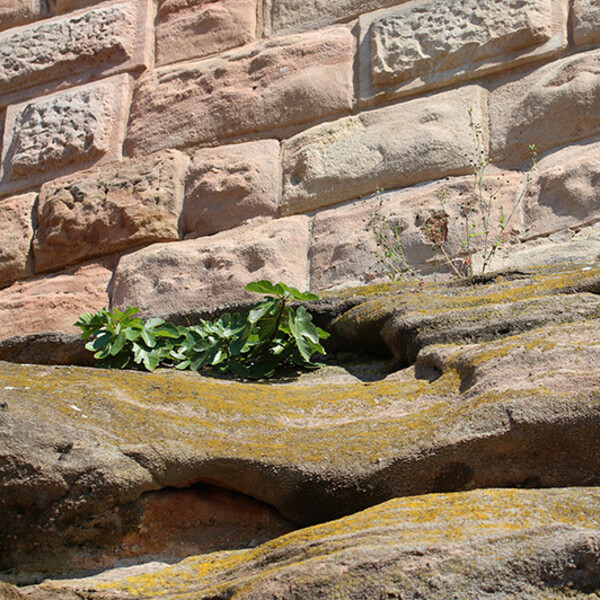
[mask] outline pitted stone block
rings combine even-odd
[[[485,1],[469,0],[441,3],[430,0],[415,0],[394,8],[361,16],[361,93],[364,100],[381,93],[396,95],[408,93],[416,89],[438,87],[447,83],[472,78],[483,73],[508,68],[555,53],[566,46],[567,10],[562,0],[545,0],[524,4],[519,0]]]
[[[42,186],[37,209],[37,227],[33,246],[36,272],[49,271],[90,258],[149,243],[179,239],[179,223],[183,202],[183,182],[187,158],[176,151],[167,151],[159,154],[105,166],[56,180]]]
[[[134,97],[126,144],[130,155],[144,154],[165,148],[179,148],[195,144],[206,145],[225,139],[246,139],[251,136],[273,137],[269,133],[331,116],[349,112],[353,103],[353,77],[354,39],[349,27],[341,26],[315,32],[252,44],[240,50],[202,61],[154,70],[140,77]]]
[[[101,6],[83,13],[47,20],[0,34],[0,96],[25,88],[65,78],[77,74],[100,71],[104,74],[141,69],[149,65],[149,21],[150,13],[148,0],[129,0],[125,2]]]
[[[0,194],[33,186],[49,178],[59,176],[102,160],[108,162],[120,158],[128,105],[131,93],[131,83],[129,75],[120,75],[88,85],[57,93],[17,105],[10,106],[7,110],[7,119],[4,135],[2,166],[0,173]]]

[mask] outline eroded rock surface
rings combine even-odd
[[[305,597],[332,598],[334,584],[341,598],[371,598],[383,592],[396,597],[430,588],[429,598],[447,598],[453,589],[476,597],[494,583],[497,597],[561,598],[600,587],[598,488],[600,476],[600,269],[593,265],[491,275],[458,284],[390,284],[345,291],[314,305],[318,319],[342,311],[333,324],[334,340],[345,352],[359,343],[392,353],[400,370],[352,363],[327,367],[296,379],[284,378],[267,385],[211,378],[195,373],[160,370],[153,374],[74,367],[0,363],[0,537],[2,578],[22,584],[81,569],[110,569],[88,579],[56,581],[25,589],[7,588],[6,594],[43,599],[82,597],[106,600],[134,598],[295,598],[301,588]],[[367,512],[288,534],[292,530],[348,515],[369,508]]]
[[[254,549],[190,558],[170,567],[156,565],[145,573],[124,570],[109,577],[52,582],[27,591],[48,594],[47,598],[54,599],[60,594],[83,593],[91,600],[126,600],[136,598],[150,598],[211,600],[232,597],[248,600],[311,598],[320,599],[332,598],[355,599],[424,597],[439,600],[455,597],[476,598],[518,598],[524,600],[553,600],[588,597],[587,592],[596,588],[600,577],[599,544],[600,488],[545,490],[485,490],[459,494],[444,494],[393,500],[346,518],[293,533]]]

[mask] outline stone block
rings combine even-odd
[[[0,291],[0,318],[3,324],[0,334],[0,339],[37,333],[59,332],[82,333],[72,325],[82,312],[95,312],[108,305],[108,296],[107,289],[112,276],[112,264],[106,261],[100,264],[89,264],[60,274],[36,278],[21,282],[17,282]]]
[[[398,95],[468,79],[554,54],[567,47],[567,26],[568,10],[564,0],[542,0],[525,4],[519,0],[484,1],[460,0],[441,4],[432,0],[415,0],[396,7],[361,16],[360,21],[361,96],[363,100],[379,95]]]
[[[279,153],[279,142],[275,140],[266,140],[216,148],[201,149],[194,154],[187,174],[184,215],[184,233],[195,236],[211,234],[234,227],[255,217],[274,216],[278,207],[281,190],[281,171]]]
[[[29,259],[30,246],[33,233],[32,224],[32,212],[37,195],[33,193],[0,200],[0,222],[3,226],[0,230],[0,288],[30,274]]]
[[[525,237],[538,237],[569,228],[576,228],[593,222],[599,219],[600,211],[600,140],[594,143],[569,147],[554,153],[540,160],[525,203]]]
[[[95,5],[105,1],[103,0],[47,0],[47,1],[51,8],[53,14],[57,15]]]
[[[105,163],[118,160],[121,156],[131,90],[131,80],[129,75],[122,74],[90,84],[8,107],[7,111],[0,171],[0,194],[31,187],[51,178],[63,175],[101,161]]]
[[[539,153],[572,141],[591,137],[600,131],[600,49],[571,56],[548,64],[526,76],[506,84],[492,91],[489,104],[491,152],[495,161],[513,165],[528,156],[528,144],[535,143]]]
[[[106,4],[81,14],[54,18],[0,34],[0,96],[25,88],[84,73],[87,78],[91,72],[108,74],[125,71],[139,70],[148,66],[151,51],[149,40],[152,13],[150,0],[129,0],[119,3]]]
[[[600,41],[600,2],[597,0],[574,0],[573,5],[574,40],[576,45],[584,45]]]
[[[156,65],[164,65],[210,55],[255,41],[256,37],[256,28],[257,0],[160,0],[156,32]]]
[[[472,144],[469,123],[468,109],[472,106],[474,122],[484,123],[486,91],[476,85],[463,88],[370,111],[311,128],[283,143],[283,194],[281,208],[281,214],[301,213],[367,195],[377,190],[407,187],[418,183],[471,172],[470,159]]]
[[[37,207],[37,226],[33,246],[36,272],[50,271],[94,257],[149,243],[179,239],[179,224],[183,203],[184,180],[187,158],[176,151],[166,151],[159,154],[114,164],[55,180],[42,186]]]
[[[155,69],[141,77],[135,92],[126,144],[130,155],[144,154],[160,149],[212,143],[219,140],[267,133],[349,111],[353,101],[353,37],[348,27],[343,26],[305,34],[261,42],[216,58],[178,66]]]
[[[484,212],[472,199],[473,177],[463,177],[404,190],[384,193],[346,205],[325,210],[316,214],[313,221],[310,255],[311,284],[314,289],[321,290],[388,281],[394,278],[414,279],[431,276],[446,276],[454,273],[440,248],[451,258],[457,258],[455,267],[465,269],[464,248],[467,228],[471,233],[481,234],[488,228],[488,250],[496,239],[503,239],[505,244],[517,240],[522,229],[522,213],[518,205],[503,234],[500,225],[502,215],[508,216],[516,206],[520,190],[521,174],[495,172],[485,177],[485,201],[492,200],[487,228],[482,219]],[[484,235],[474,235],[469,241],[474,254],[479,257],[484,247]],[[467,221],[465,211],[470,206],[474,207]],[[386,244],[392,255],[386,257]]]
[[[156,244],[120,258],[113,283],[112,305],[117,307],[138,306],[144,315],[157,314],[170,314],[178,312],[212,310],[237,302],[260,299],[255,295],[245,292],[244,287],[248,282],[264,279],[284,282],[304,290],[308,280],[308,252],[309,218],[302,216],[267,221],[259,225],[255,222],[205,238],[200,238],[165,244]]]
[[[29,23],[37,19],[47,16],[48,12],[46,4],[41,0],[0,0],[0,31]]]
[[[313,0],[309,2],[301,0],[264,0],[263,18],[265,34],[269,36],[318,28],[338,22],[347,22],[363,13],[398,4],[398,0]]]

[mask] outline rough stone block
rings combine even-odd
[[[108,295],[107,290],[112,274],[112,266],[108,261],[101,264],[89,264],[67,272],[55,275],[42,277],[16,283],[0,291],[0,318],[3,324],[0,334],[0,339],[4,339],[36,333],[59,332],[82,332],[72,325],[82,312],[95,312],[108,305]]]
[[[311,128],[283,143],[283,192],[281,214],[301,213],[359,197],[375,192],[377,188],[386,189],[404,187],[449,176],[465,174],[471,170],[469,162],[472,146],[470,134],[468,110],[472,106],[474,121],[482,124],[487,92],[477,86],[470,86],[454,91],[450,91],[363,113]]]
[[[53,14],[61,14],[72,11],[99,4],[105,0],[47,0],[52,10]]]
[[[28,262],[30,246],[33,233],[32,224],[32,211],[37,195],[34,193],[5,199],[0,201],[0,288],[30,274],[30,270]]]
[[[156,32],[156,65],[163,65],[210,55],[254,41],[256,37],[256,24],[257,0],[160,0]]]
[[[588,145],[568,147],[540,160],[525,203],[525,237],[535,237],[546,235],[571,227],[576,228],[597,221],[600,215],[600,140]]]
[[[149,0],[130,0],[120,3],[104,5],[82,14],[54,18],[0,34],[0,96],[16,90],[83,73],[102,71],[103,75],[111,73],[141,69],[148,66],[150,54],[149,35],[151,28],[151,13]]]
[[[565,58],[546,65],[522,78],[495,89],[490,96],[490,135],[492,156],[496,162],[515,163],[528,156],[528,144],[535,143],[539,153],[572,141],[590,137],[600,131],[600,51],[596,50]]]
[[[353,103],[353,36],[346,26],[259,43],[216,58],[179,66],[156,69],[141,77],[134,96],[126,147],[132,155],[144,154],[168,147],[179,147],[195,144],[206,144],[220,139],[235,138],[271,131],[309,122],[326,116],[348,112]]]
[[[144,314],[164,314],[177,312],[211,310],[236,302],[252,299],[256,300],[256,295],[245,292],[243,288],[250,281],[265,279],[283,281],[300,289],[306,289],[308,274],[308,252],[309,218],[304,215],[285,219],[271,220],[257,226],[256,222],[206,238],[192,239],[174,243],[153,245],[123,257],[119,261],[113,284],[112,304],[117,307],[138,306]]]
[[[398,0],[313,0],[309,2],[301,0],[264,0],[264,29],[266,35],[278,35],[282,33],[288,33],[310,29],[315,29],[338,22],[346,22],[365,12],[383,8],[398,4]]]
[[[574,26],[574,40],[576,45],[583,45],[600,41],[600,2],[597,0],[574,0],[573,4]]]
[[[486,227],[482,219],[483,212],[472,197],[473,177],[460,177],[447,182],[385,193],[346,205],[325,210],[316,214],[313,221],[310,255],[311,285],[317,290],[388,281],[393,277],[409,278],[445,275],[453,272],[440,248],[451,258],[458,257],[455,266],[464,270],[464,245],[467,227],[472,233],[483,233]],[[519,194],[521,179],[520,174],[496,172],[485,177],[485,201],[492,200],[487,229],[490,231],[488,250],[496,239],[502,239],[506,243],[517,240],[522,228],[522,213],[518,206],[503,234],[500,228],[501,217],[512,212]],[[479,256],[484,246],[483,234],[470,238],[472,252]],[[466,226],[465,210],[469,205],[473,206],[468,222],[475,227]],[[381,244],[384,240],[393,255],[386,258],[386,250]],[[497,190],[493,199],[491,190]]]
[[[120,159],[131,91],[131,78],[123,74],[81,87],[57,93],[9,107],[7,112],[0,177],[0,194],[30,187],[52,177],[60,176],[100,161],[108,162]]]
[[[483,73],[507,68],[557,52],[567,46],[567,6],[562,0],[542,0],[525,4],[519,0],[484,1],[469,0],[441,3],[430,0],[416,0],[397,7],[362,16],[360,20],[361,56],[361,95],[364,99],[382,92],[399,95],[420,88],[429,88],[478,76]]]
[[[0,0],[0,31],[29,23],[37,19],[47,16],[48,13],[46,4],[40,0]]]
[[[175,151],[167,151],[160,154],[106,166],[53,181],[42,186],[37,207],[37,226],[33,247],[36,272],[50,271],[94,257],[149,243],[179,239],[179,222],[183,204],[184,177],[188,158]]]
[[[281,187],[281,171],[279,153],[279,142],[274,139],[216,148],[201,149],[194,154],[187,176],[184,215],[184,234],[206,235],[234,227],[255,217],[275,215],[279,202]]]

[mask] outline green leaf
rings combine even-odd
[[[284,290],[280,284],[275,285],[271,282],[267,280],[262,280],[249,283],[245,286],[245,290],[251,292],[281,296],[284,294]]]

